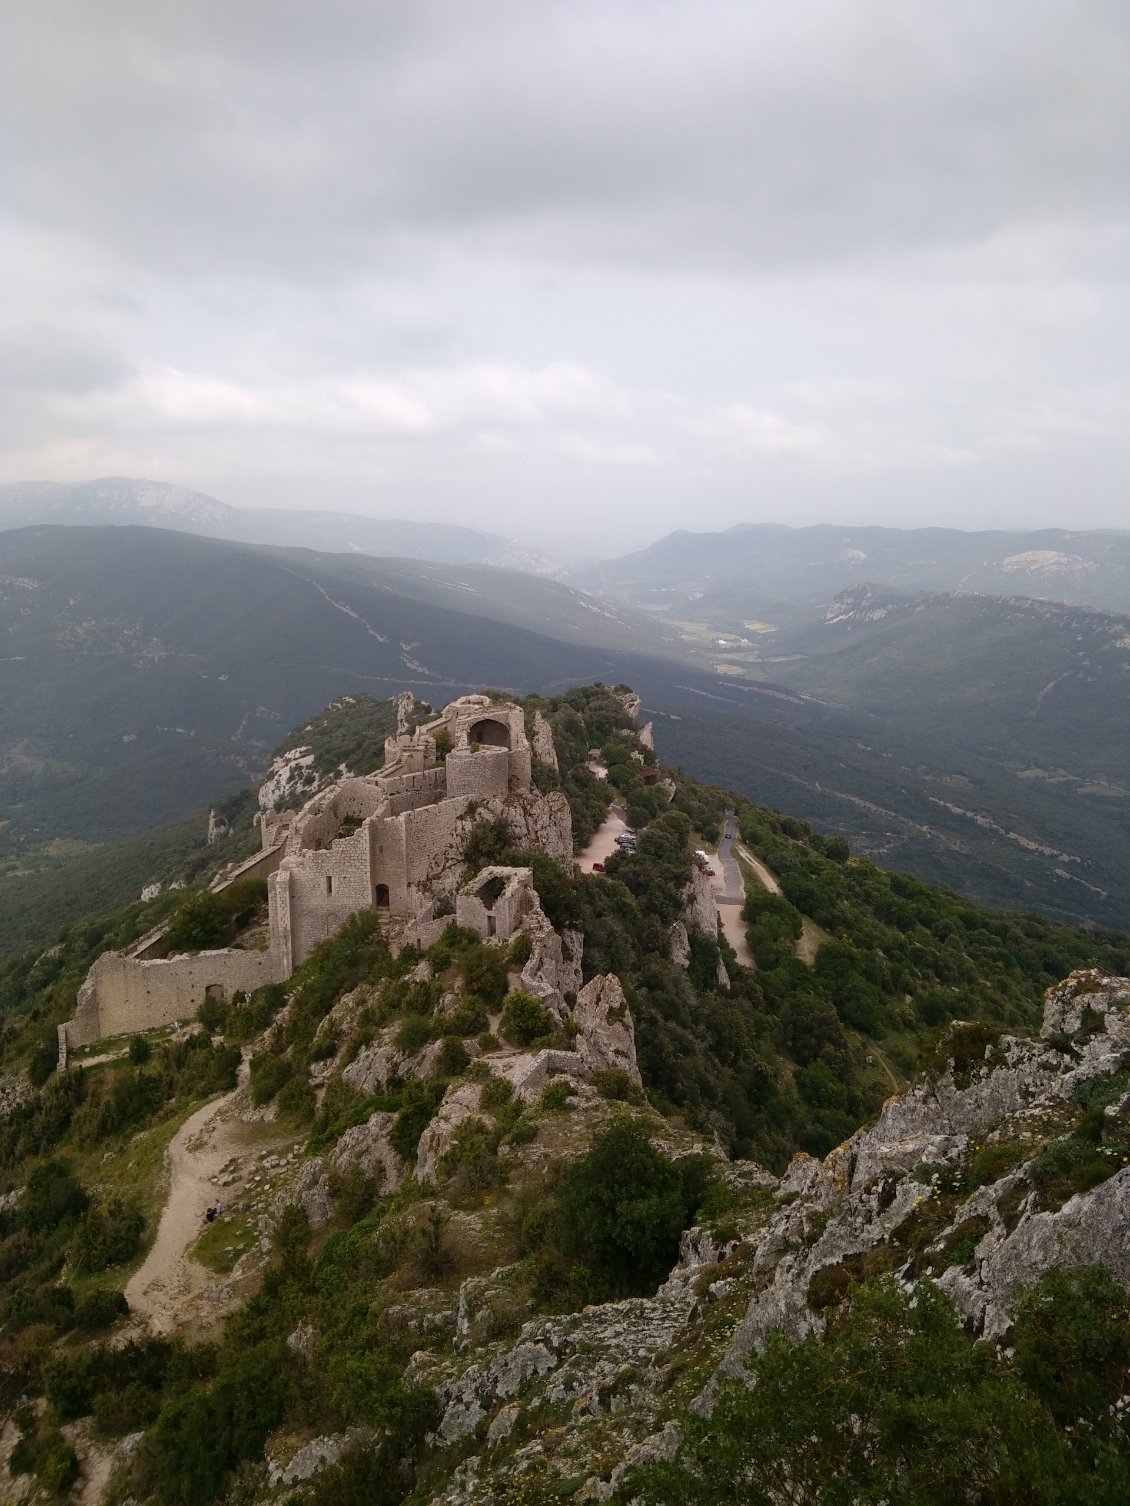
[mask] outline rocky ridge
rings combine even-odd
[[[749,1162],[720,1165],[736,1203],[724,1220],[685,1232],[678,1265],[654,1297],[599,1305],[567,1316],[529,1319],[511,1340],[490,1342],[490,1313],[508,1288],[507,1269],[462,1284],[451,1345],[416,1352],[409,1373],[434,1388],[443,1410],[434,1441],[441,1448],[458,1446],[459,1464],[432,1506],[484,1506],[525,1476],[546,1485],[583,1475],[572,1500],[610,1500],[630,1465],[674,1455],[681,1407],[709,1410],[721,1376],[745,1377],[747,1361],[776,1327],[795,1340],[820,1329],[853,1282],[888,1271],[907,1287],[929,1276],[947,1293],[971,1336],[1006,1344],[1015,1298],[1054,1266],[1101,1263],[1130,1291],[1130,1253],[1125,1240],[1130,1198],[1130,981],[1082,971],[1048,992],[1039,1038],[996,1036],[959,1023],[951,1032],[952,1053],[936,1073],[887,1103],[878,1119],[821,1160],[799,1154],[779,1181]],[[1095,1103],[1101,1105],[1101,1137],[1095,1148],[1110,1164],[1087,1175],[1103,1179],[1079,1190],[1047,1171]]]

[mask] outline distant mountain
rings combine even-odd
[[[259,547],[152,529],[39,527],[0,533],[0,883],[29,886],[46,864],[97,875],[95,844],[111,844],[224,798],[263,770],[281,735],[341,695],[387,697],[405,688],[435,705],[471,686],[549,693],[590,680],[633,683],[654,717],[660,757],[846,837],[856,852],[991,903],[1108,925],[1125,925],[1130,912],[1126,783],[1118,761],[1128,739],[1118,628],[1109,617],[1029,603],[909,602],[884,588],[838,602],[829,619],[756,635],[747,672],[716,674],[705,649],[692,658],[661,619],[598,601],[557,582],[492,569]]]
[[[45,523],[64,525],[140,525],[241,542],[280,545],[461,564],[481,564],[542,574],[554,574],[557,563],[502,536],[459,526],[398,519],[377,519],[343,512],[238,509],[199,492],[163,482],[111,476],[81,483],[28,482],[0,485],[0,530]]]
[[[644,550],[569,573],[570,579],[596,593],[737,629],[746,618],[762,618],[776,625],[804,620],[850,586],[876,581],[906,591],[975,591],[994,595],[1040,597],[1116,612],[1130,612],[1130,531],[967,532],[951,529],[842,528],[828,524],[794,529],[776,525],[752,525],[717,533],[675,532]]]
[[[780,633],[772,640],[776,653],[765,658],[764,670],[794,689],[912,727],[927,741],[939,737],[999,758],[1021,778],[1068,782],[1101,802],[1110,815],[1130,806],[1130,618],[1044,601],[963,593],[916,597],[864,585],[838,596],[817,625]]]
[[[261,548],[152,529],[37,527],[0,533],[0,855],[19,855],[53,841],[103,842],[151,827],[245,783],[281,734],[338,695],[361,691],[384,697],[406,688],[435,703],[482,684],[515,690],[552,689],[584,679],[622,680],[622,667],[654,641],[651,627],[553,581],[495,570]]]

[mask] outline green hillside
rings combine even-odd
[[[55,1073],[55,1024],[69,1014],[86,969],[103,948],[123,945],[192,896],[173,895],[69,926],[50,948],[28,947],[0,969],[0,1195],[0,1403],[13,1420],[10,1474],[57,1500],[77,1500],[94,1461],[104,1460],[109,1500],[184,1506],[274,1500],[268,1461],[318,1438],[343,1440],[295,1495],[305,1503],[423,1503],[458,1487],[457,1469],[483,1471],[473,1501],[548,1506],[625,1461],[645,1468],[610,1499],[695,1502],[712,1459],[759,1480],[793,1456],[852,1491],[866,1481],[942,1480],[930,1500],[955,1500],[953,1452],[974,1447],[985,1480],[1003,1470],[992,1440],[1005,1437],[1030,1491],[998,1499],[1065,1500],[1054,1491],[1088,1460],[1106,1506],[1127,1454],[1114,1409],[1130,1352],[1125,1295],[1103,1270],[1051,1270],[1018,1313],[1015,1371],[994,1345],[973,1346],[929,1275],[969,1260],[989,1221],[964,1220],[934,1248],[969,1193],[1008,1177],[1047,1210],[1121,1175],[1126,1128],[1114,1113],[1127,1082],[1116,1061],[1014,1140],[986,1147],[962,1134],[944,1187],[927,1166],[900,1168],[857,1195],[882,1209],[917,1188],[893,1243],[823,1266],[807,1291],[829,1325],[796,1348],[784,1334],[755,1361],[762,1384],[751,1394],[726,1381],[712,1419],[686,1409],[763,1285],[754,1262],[788,1245],[801,1263],[837,1215],[732,1154],[783,1170],[792,1151],[828,1152],[919,1069],[949,1074],[956,1092],[1010,1059],[1000,1036],[1037,1027],[1045,987],[1073,968],[1130,969],[1130,936],[1076,932],[1049,921],[981,910],[951,893],[887,874],[802,824],[674,771],[675,798],[647,782],[621,698],[601,685],[530,701],[551,721],[560,771],[538,777],[565,790],[582,833],[616,796],[639,830],[638,851],[611,859],[603,875],[572,876],[543,853],[516,850],[505,823],[481,819],[466,846],[467,867],[528,860],[549,920],[583,932],[585,979],[615,969],[631,1012],[644,1089],[614,1069],[579,1084],[559,1074],[528,1102],[485,1065],[501,1042],[571,1053],[579,1025],[555,1023],[507,974],[524,961],[520,943],[490,946],[452,924],[429,950],[392,953],[376,914],[356,916],[286,983],[228,1003],[210,1002],[201,1028],[153,1032]],[[224,1319],[149,1332],[122,1293],[151,1246],[166,1192],[161,1170],[170,1141],[209,1102],[228,1112],[222,1211],[201,1222],[191,1248]],[[670,955],[669,924],[683,912],[695,845],[716,840],[731,807],[748,848],[779,875],[783,896],[752,888],[745,913],[759,966],[743,968],[725,943],[693,930],[687,966]],[[689,1293],[654,1298],[692,1221],[707,1249]],[[455,1129],[430,1181],[421,1176],[424,1138],[459,1093],[478,1105]],[[403,1067],[366,1092],[342,1073],[377,1041],[394,1040]],[[1064,1074],[1081,1061],[1102,1017],[1042,1046]],[[686,1446],[677,1464],[627,1451],[660,1428],[675,1416]],[[334,1158],[371,1135],[400,1159],[404,1179],[387,1185],[381,1163]],[[865,1395],[884,1397],[878,1438],[853,1447]],[[345,717],[334,750],[360,760],[371,730]],[[912,1258],[916,1300],[883,1276]],[[807,920],[823,937],[807,964],[794,947]],[[250,1086],[235,1094],[242,1048],[250,1053]],[[602,750],[608,781],[587,770],[590,748]],[[487,1435],[495,1396],[513,1405]],[[711,1474],[708,1500],[737,1499]]]

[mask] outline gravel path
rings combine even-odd
[[[126,1284],[125,1293],[132,1314],[156,1334],[168,1334],[184,1327],[187,1314],[204,1287],[216,1278],[188,1254],[203,1227],[204,1211],[224,1196],[217,1177],[228,1160],[246,1147],[248,1126],[238,1118],[237,1103],[248,1075],[249,1063],[246,1055],[240,1069],[240,1086],[203,1107],[187,1119],[171,1140],[166,1153],[169,1175],[169,1192],[153,1245],[142,1265]]]

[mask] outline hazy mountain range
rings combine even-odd
[[[1043,530],[1025,533],[996,531],[972,532],[938,528],[844,528],[828,524],[794,529],[766,523],[710,533],[676,532],[640,551],[574,571],[569,578],[589,589],[677,615],[703,616],[739,629],[744,619],[762,617],[773,623],[797,620],[822,609],[834,596],[853,585],[877,581],[907,592],[973,591],[997,595],[1043,597],[1115,612],[1130,612],[1130,532]]]
[[[136,524],[234,541],[302,547],[328,551],[423,559],[461,564],[487,564],[539,574],[555,572],[557,562],[500,535],[460,526],[399,519],[378,519],[342,512],[314,510],[248,509],[233,507],[203,493],[158,481],[110,476],[80,483],[25,482],[0,485],[0,530],[42,523],[83,526]]]
[[[489,567],[251,545],[147,528],[44,526],[0,531],[0,872],[18,881],[97,845],[122,841],[234,791],[262,769],[280,734],[343,693],[364,690],[381,698],[405,687],[434,703],[471,685],[550,693],[591,679],[635,684],[655,718],[661,757],[846,837],[858,852],[993,903],[1118,925],[1130,914],[1130,879],[1123,857],[1130,832],[1126,679],[1130,623],[1114,614],[1038,601],[869,583],[845,589],[837,572],[863,565],[814,554],[806,568],[797,552],[836,530],[757,530],[687,539],[784,540],[796,561],[776,582],[783,609],[734,619],[695,586],[701,563],[688,545],[677,605],[659,611],[645,589],[616,587],[600,598],[553,579]],[[945,574],[934,537],[881,529],[891,572]],[[1113,586],[1126,535],[1077,535],[1073,553],[1096,562],[1086,578]],[[941,533],[951,565],[988,538]],[[667,541],[644,554],[665,554],[672,581],[679,567]],[[1016,554],[1038,536],[999,535]],[[825,595],[804,573],[839,585]]]

